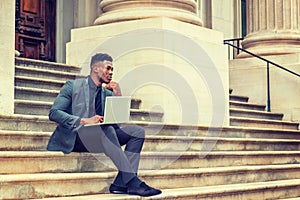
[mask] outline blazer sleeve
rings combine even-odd
[[[79,125],[80,119],[80,118],[81,117],[72,115],[72,95],[73,85],[74,81],[67,81],[64,85],[60,91],[60,92],[56,98],[52,107],[50,110],[49,114],[49,118],[52,122],[53,121],[66,128],[75,128]]]

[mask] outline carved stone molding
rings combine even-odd
[[[274,55],[281,54],[296,53],[300,52],[300,0],[247,0],[247,35],[242,43],[243,47],[250,51],[259,55]]]
[[[99,5],[103,13],[95,20],[94,24],[97,25],[118,22],[134,20],[149,18],[158,17],[167,17],[175,19],[181,21],[197,25],[202,26],[202,22],[200,18],[196,14],[196,4],[194,0],[125,0],[103,0]]]

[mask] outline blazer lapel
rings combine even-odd
[[[84,91],[84,95],[86,110],[85,115],[88,116],[89,114],[89,106],[90,108],[89,103],[90,101],[89,100],[90,96],[89,98],[90,94],[89,96],[89,88],[88,79],[89,78],[85,79],[84,85],[84,89],[83,93]]]

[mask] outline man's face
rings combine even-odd
[[[98,76],[99,80],[101,83],[105,83],[107,84],[111,82],[113,73],[113,67],[112,62],[108,61],[104,60],[106,61],[100,62],[95,63],[96,68],[96,72]]]

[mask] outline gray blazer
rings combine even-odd
[[[47,146],[47,150],[54,151],[61,151],[65,153],[70,153],[73,149],[76,140],[77,130],[83,125],[80,125],[80,119],[90,117],[88,113],[95,113],[95,104],[90,105],[89,94],[89,89],[88,78],[81,78],[83,79],[70,80],[65,83],[55,101],[49,113],[49,119],[57,123],[58,124],[55,130],[51,136]],[[102,105],[101,109],[102,116],[104,112],[105,102],[106,96],[113,96],[113,92],[102,87],[101,96]]]

